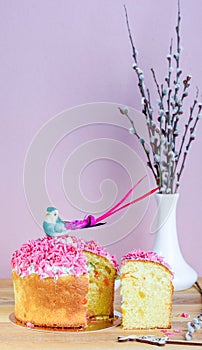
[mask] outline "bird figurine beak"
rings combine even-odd
[[[48,212],[46,212],[45,216],[49,216],[51,214]]]

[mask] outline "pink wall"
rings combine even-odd
[[[36,238],[43,235],[40,225],[31,211],[26,200],[23,179],[25,158],[34,138],[53,117],[64,110],[88,103],[107,102],[128,105],[140,110],[140,101],[132,66],[131,50],[126,28],[123,5],[127,5],[129,16],[140,58],[148,84],[153,86],[149,68],[154,67],[160,80],[166,73],[166,60],[171,36],[175,37],[174,29],[176,24],[177,0],[164,1],[160,0],[101,0],[75,1],[71,0],[15,1],[0,1],[1,20],[0,25],[1,40],[0,51],[0,67],[1,145],[0,149],[1,161],[1,200],[0,277],[10,277],[10,254],[27,240]],[[197,139],[193,145],[181,185],[178,212],[178,223],[180,243],[186,260],[202,275],[201,253],[202,241],[200,218],[202,214],[201,160],[202,138],[202,124],[197,130]],[[114,128],[106,125],[91,126],[88,130],[84,127],[72,134],[66,135],[62,142],[57,143],[46,164],[46,189],[51,203],[55,204],[67,218],[80,218],[90,206],[80,208],[78,202],[76,207],[68,199],[68,180],[62,182],[62,172],[70,154],[78,145],[94,138],[116,139],[133,149],[135,142],[127,132],[119,127]],[[201,14],[202,4],[200,0],[182,0],[182,27],[183,71],[193,76],[192,85],[202,89],[202,52],[200,38],[202,30]],[[100,207],[100,211],[111,204],[115,195],[119,198],[127,191],[131,183],[130,177],[122,166],[111,159],[95,163],[93,168],[87,167],[81,177],[81,186],[86,202],[96,201],[100,195],[98,189],[105,177],[113,180],[112,191],[106,190],[105,195],[109,197]],[[108,249],[119,257],[132,248],[139,248],[151,249],[154,237],[149,233],[154,210],[154,203],[152,199],[146,212],[133,229],[125,238],[108,240]],[[41,193],[37,186],[37,171],[33,175],[36,187],[30,189],[41,207]],[[131,214],[135,218],[138,212],[144,209],[140,203],[125,220],[131,220]],[[125,236],[126,226],[119,216],[120,223],[119,227]],[[117,124],[122,125],[121,118],[117,112]],[[138,146],[136,152],[144,159]],[[75,190],[79,187],[75,176]],[[83,121],[89,118],[84,112]],[[151,177],[151,186],[155,185]],[[108,223],[113,225],[113,219]],[[105,240],[100,237],[101,242]]]

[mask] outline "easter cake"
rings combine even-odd
[[[121,275],[122,317],[122,325],[124,329],[137,329],[160,328],[171,328],[172,297],[173,291],[172,278],[173,276],[169,266],[164,262],[163,258],[152,252],[146,252],[139,250],[135,250],[123,256],[120,271]]]
[[[22,245],[20,249],[14,252],[11,261],[15,300],[15,318],[24,324],[43,327],[84,328],[87,326],[89,317],[95,317],[108,318],[113,316],[114,288],[114,282],[117,272],[117,264],[115,258],[111,256],[105,249],[101,247],[94,241],[85,242],[75,237],[63,237],[59,238],[45,237],[34,240],[31,240]]]

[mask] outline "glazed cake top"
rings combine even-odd
[[[114,255],[110,255],[108,251],[103,247],[101,246],[94,240],[85,241],[75,236],[64,236],[60,238],[57,238],[63,242],[68,242],[68,244],[72,244],[76,247],[82,250],[87,251],[106,258],[113,264],[115,268],[118,268],[118,263],[115,256]]]
[[[98,255],[102,256],[106,258],[113,264],[115,268],[118,268],[118,263],[115,256],[114,255],[110,255],[108,251],[103,247],[99,246],[96,241],[92,240],[89,241],[85,242],[84,243],[83,250],[91,252]]]
[[[134,260],[149,261],[158,263],[164,265],[166,268],[172,272],[171,269],[171,268],[168,263],[165,262],[163,257],[159,256],[157,253],[150,251],[146,252],[142,250],[138,249],[140,250],[134,250],[130,252],[123,256],[121,260],[123,266],[127,260]]]
[[[63,275],[76,275],[87,274],[88,270],[87,261],[81,249],[78,249],[73,245],[65,243],[50,237],[45,237],[34,240],[30,240],[22,245],[20,249],[14,252],[11,261],[11,265],[18,275],[22,277],[27,277],[34,273],[38,274],[41,278],[52,277],[56,279]]]
[[[41,278],[52,277],[56,279],[61,276],[70,275],[75,275],[88,274],[88,265],[87,260],[83,252],[84,250],[105,257],[117,268],[118,264],[115,257],[110,255],[105,248],[101,247],[93,240],[86,242],[74,236],[62,236],[57,238],[47,237],[41,238],[34,240],[30,240],[22,245],[19,249],[14,252],[12,256],[11,263],[12,269],[15,270],[18,275],[22,277],[27,277],[34,273],[38,274]]]

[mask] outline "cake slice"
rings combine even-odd
[[[138,250],[134,250],[123,257],[120,271],[121,275],[122,317],[123,315],[122,323],[123,329],[137,329],[160,328],[171,328],[172,297],[173,291],[172,279],[173,275],[169,267],[160,256],[153,252],[146,252]]]

